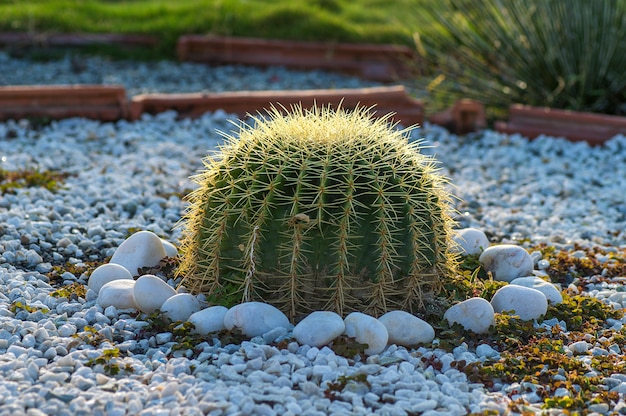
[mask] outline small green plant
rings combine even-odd
[[[344,375],[340,375],[335,382],[329,382],[326,389],[324,391],[324,397],[329,399],[332,401],[339,399],[339,394],[351,383],[356,383],[365,385],[369,389],[371,386],[367,379],[367,375],[362,373],[351,375],[350,376]]]
[[[493,111],[505,109],[512,103],[516,103],[619,115],[626,114],[626,76],[623,69],[626,65],[626,38],[615,34],[626,32],[626,1],[556,0],[552,1],[534,0],[525,1],[507,0],[463,1],[444,0],[424,3],[419,10],[420,19],[439,23],[441,30],[418,34],[418,50],[440,70],[440,75],[428,87],[435,100],[448,98],[452,100],[461,96],[479,99]]]
[[[343,315],[356,310],[376,316],[388,310],[417,310],[424,307],[427,294],[436,294],[455,267],[455,256],[449,252],[451,219],[449,215],[449,196],[444,190],[445,179],[436,173],[434,161],[421,153],[419,142],[408,143],[408,130],[394,129],[388,118],[374,119],[367,109],[360,108],[352,112],[315,107],[309,111],[296,106],[285,116],[275,109],[268,119],[254,118],[254,125],[242,124],[237,138],[225,134],[227,142],[218,156],[205,159],[206,169],[194,178],[200,187],[190,195],[191,204],[184,219],[185,231],[181,245],[182,261],[177,273],[183,285],[195,293],[206,293],[212,299],[227,299],[236,302],[255,300],[274,304],[294,320],[313,310],[333,310]]]
[[[461,369],[467,374],[470,381],[484,383],[488,388],[494,385],[494,380],[509,383],[516,382],[520,383],[527,382],[535,385],[544,386],[538,392],[543,399],[543,407],[567,409],[571,411],[580,411],[595,403],[608,403],[614,406],[619,400],[619,393],[607,391],[602,382],[603,377],[607,377],[624,370],[624,364],[615,356],[608,356],[592,360],[590,365],[574,357],[565,354],[565,348],[561,340],[556,340],[550,337],[544,338],[530,338],[527,343],[520,345],[514,350],[502,351],[498,361],[488,361],[483,364],[476,362],[467,365]],[[554,392],[561,387],[569,392],[569,396],[561,397],[555,397]],[[590,376],[586,373],[593,370],[601,375]]]
[[[491,327],[488,333],[479,336],[463,329],[460,325],[449,325],[443,321],[438,324],[439,348],[451,350],[464,341],[471,349],[482,343],[488,343],[501,353],[498,359],[488,359],[483,363],[452,362],[451,366],[465,372],[471,382],[480,382],[490,389],[496,382],[515,383],[526,382],[544,387],[536,391],[543,400],[543,408],[558,408],[577,413],[595,403],[607,403],[613,407],[619,399],[617,392],[608,392],[602,382],[603,378],[622,373],[626,368],[620,354],[593,355],[589,361],[584,361],[568,353],[566,346],[581,340],[593,342],[606,349],[624,345],[626,330],[617,331],[606,328],[606,319],[621,319],[623,311],[614,309],[597,299],[587,296],[573,296],[563,293],[563,303],[556,305],[550,305],[544,319],[555,319],[565,322],[567,332],[557,324],[549,328],[537,327],[531,322],[523,321],[511,313],[496,313],[495,325]],[[554,392],[560,388],[567,389],[569,397],[555,397]],[[425,364],[439,368],[442,364],[432,359]],[[519,407],[525,404],[522,399],[514,405]],[[588,375],[593,370],[597,375]]]
[[[567,329],[571,331],[577,331],[596,330],[603,325],[606,320],[610,318],[615,319],[621,319],[624,314],[623,310],[618,310],[613,308],[609,305],[593,297],[580,295],[571,296],[563,292],[563,302],[559,304],[550,306],[544,319],[548,319],[555,318],[566,323]]]
[[[210,338],[196,334],[192,330],[196,327],[190,322],[177,321],[173,322],[160,311],[158,310],[144,317],[144,319],[148,324],[146,327],[142,328],[138,335],[138,339],[145,339],[160,333],[172,333],[172,339],[176,344],[172,346],[171,351],[186,350],[190,350],[195,351],[197,345],[205,341]]]
[[[28,305],[20,301],[13,301],[9,306],[8,310],[14,314],[20,310],[23,310],[29,313],[40,311],[45,314],[49,312],[49,311],[46,307],[41,308]]]
[[[557,250],[554,246],[550,246],[545,244],[541,244],[531,249],[541,251],[544,260],[549,260],[550,266],[545,270],[553,283],[568,284],[575,278],[595,276],[596,278],[607,279],[614,277],[626,275],[626,249],[622,249],[608,252],[598,247],[589,248],[574,244],[573,251]],[[598,255],[606,256],[609,260],[605,262],[600,262],[597,258]],[[576,256],[572,253],[579,253],[584,252],[585,256]]]
[[[52,292],[50,296],[54,297],[71,299],[69,300],[80,298],[85,298],[87,290],[86,286],[83,285],[77,282],[75,282],[69,285],[64,286]]]
[[[92,346],[97,347],[103,342],[108,341],[106,342],[110,342],[113,340],[110,340],[101,334],[97,329],[92,326],[84,326],[83,331],[72,335],[72,337],[85,343]]]
[[[131,374],[134,372],[134,368],[128,363],[121,365],[119,360],[120,354],[120,350],[117,348],[113,348],[109,349],[105,349],[99,357],[91,359],[85,362],[85,366],[92,367],[102,364],[105,374],[112,376],[117,376],[122,370],[127,374]]]
[[[333,340],[330,346],[333,351],[338,355],[342,356],[346,358],[353,359],[357,356],[361,357],[365,357],[365,351],[369,346],[368,344],[362,343],[357,342],[355,338],[349,337],[343,334]]]
[[[193,333],[193,329],[195,328],[194,324],[190,322],[177,322],[172,329],[173,339],[178,343],[172,347],[172,351],[183,350],[194,350],[198,344],[204,341],[204,337]]]
[[[30,170],[9,171],[4,169],[0,169],[0,195],[7,193],[15,193],[16,189],[32,187],[42,187],[50,191],[55,192],[61,189],[61,184],[70,174],[61,172],[51,171],[44,171],[29,169]]]
[[[52,270],[45,274],[50,281],[51,285],[56,287],[61,288],[63,281],[62,275],[67,271],[77,277],[87,274],[89,275],[99,266],[108,262],[108,258],[101,261],[87,261],[79,263],[75,263],[67,262],[61,265],[53,265]]]
[[[160,261],[158,265],[150,267],[145,267],[139,268],[138,273],[140,275],[151,274],[166,278],[173,275],[178,267],[180,261],[178,257],[166,257]]]

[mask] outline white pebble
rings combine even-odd
[[[555,285],[540,278],[535,276],[529,276],[513,279],[509,284],[522,286],[532,288],[538,290],[544,294],[549,302],[553,304],[557,304],[562,303],[563,299],[561,293]]]
[[[295,327],[293,331],[293,336],[300,344],[307,345],[314,347],[320,347],[328,344],[334,339],[343,333],[345,329],[345,324],[343,319],[337,314],[331,311],[315,311],[310,314],[300,321]]]
[[[492,298],[491,303],[495,312],[512,311],[524,321],[538,319],[547,312],[548,304],[546,296],[538,290],[522,286],[514,285],[508,285],[499,289]]]
[[[587,342],[583,340],[568,344],[567,348],[574,353],[579,354],[585,353],[591,349],[592,345]]]
[[[232,307],[226,313],[224,317],[224,326],[229,330],[236,328],[240,329],[244,335],[251,337],[260,336],[277,327],[282,327],[288,329],[292,329],[288,319],[280,310],[273,306],[262,302],[246,302]]]
[[[389,338],[387,343],[405,346],[414,346],[420,344],[428,344],[434,339],[435,335],[434,328],[427,322],[405,311],[395,310],[397,311],[390,311],[378,318],[387,329]]]
[[[143,312],[149,314],[161,308],[165,301],[176,294],[175,290],[161,279],[154,275],[142,275],[135,283],[133,293],[135,303],[137,308]]]
[[[160,309],[162,313],[174,322],[179,321],[187,321],[192,314],[200,310],[200,304],[196,297],[190,294],[185,293],[181,293],[169,297],[162,305]]]
[[[133,234],[120,244],[111,258],[110,263],[118,264],[123,266],[134,276],[138,274],[138,269],[145,267],[150,267],[158,265],[161,260],[167,256],[161,239],[155,234],[149,231],[140,231]]]
[[[521,247],[509,244],[502,244],[489,247],[479,256],[479,261],[486,271],[491,272],[495,280],[509,282],[516,278],[531,275],[533,270],[533,261],[528,252]]]
[[[377,319],[371,316],[358,312],[352,312],[344,319],[345,327],[345,334],[349,337],[355,338],[356,342],[369,345],[363,353],[370,355],[378,354],[384,350],[387,345],[389,336],[385,325]]]
[[[194,332],[201,335],[205,335],[225,329],[224,322],[224,317],[229,308],[218,305],[209,307],[194,313],[187,320],[194,325]]]
[[[492,348],[490,345],[486,344],[481,344],[476,347],[476,354],[478,357],[493,358],[499,357],[499,352]]]
[[[167,240],[161,239],[165,252],[166,256],[169,257],[176,257],[178,254],[178,250],[176,246]]]
[[[119,309],[137,308],[134,299],[133,293],[136,282],[133,280],[115,280],[103,285],[98,294],[97,304],[104,308],[111,306],[114,306]]]
[[[544,270],[550,267],[550,263],[548,260],[542,259],[537,262],[537,268],[540,270]]]
[[[474,228],[466,228],[454,231],[453,236],[453,242],[457,245],[452,247],[452,251],[456,252],[462,255],[475,255],[480,254],[490,246],[490,243],[485,233],[481,230]]]
[[[120,280],[124,279],[128,280],[132,280],[133,278],[129,271],[124,267],[118,264],[108,263],[100,266],[93,271],[88,280],[88,288],[92,290],[97,294],[104,285],[105,284],[115,280]]]
[[[489,327],[495,324],[495,316],[494,309],[490,302],[482,298],[474,297],[454,305],[447,310],[444,314],[444,318],[451,324],[457,323],[461,325],[466,329],[478,334],[484,333],[488,331]]]

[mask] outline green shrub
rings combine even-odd
[[[581,0],[503,0],[463,1],[443,0],[424,4],[420,11],[422,17],[440,23],[440,30],[418,35],[418,48],[442,73],[427,87],[435,100],[450,101],[461,96],[477,99],[488,105],[492,111],[506,109],[512,103],[621,115],[626,114],[626,37],[626,0],[599,1]]]
[[[225,134],[227,141],[219,156],[205,159],[206,170],[194,177],[200,187],[190,195],[191,204],[184,220],[186,228],[181,246],[182,260],[178,272],[183,285],[195,293],[207,293],[212,302],[229,305],[243,301],[257,300],[275,304],[293,320],[313,310],[333,310],[341,314],[358,311],[375,315],[394,309],[414,310],[423,306],[426,294],[438,292],[444,279],[454,267],[454,259],[448,251],[451,221],[448,212],[449,195],[443,190],[444,179],[436,173],[432,159],[421,154],[419,142],[408,143],[406,132],[390,125],[388,117],[375,120],[364,108],[349,112],[343,110],[294,108],[286,117],[275,109],[268,119],[254,118],[255,125],[242,125],[237,138]]]

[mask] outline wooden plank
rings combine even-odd
[[[599,114],[521,105],[517,104],[510,107],[508,122],[498,122],[495,126],[497,131],[509,134],[518,133],[533,139],[540,135],[564,137],[571,141],[586,141],[593,145],[599,145],[619,134],[626,134],[626,117]]]
[[[185,94],[149,94],[136,96],[131,99],[131,108],[130,115],[131,119],[138,119],[143,112],[154,114],[172,109],[177,111],[182,116],[196,117],[210,111],[222,110],[243,117],[247,114],[254,114],[275,105],[278,109],[281,105],[287,108],[292,105],[301,104],[305,107],[310,107],[314,105],[330,105],[336,107],[340,105],[345,108],[353,108],[357,105],[367,107],[375,106],[374,111],[380,115],[385,115],[391,112],[399,113],[393,119],[407,125],[422,124],[424,113],[423,103],[409,96],[402,86],[355,89],[315,90],[246,91],[242,92],[230,92],[210,94],[193,93]]]
[[[37,117],[45,117],[53,119],[58,119],[72,117],[84,117],[110,121],[126,117],[128,104],[125,89],[120,86],[86,85],[33,85],[29,86],[16,86],[0,87],[0,121],[12,118]]]
[[[216,64],[235,64],[268,66],[277,65],[295,68],[312,69],[326,69],[350,73],[378,81],[387,82],[409,77],[414,75],[415,62],[419,60],[418,56],[412,49],[405,46],[394,45],[357,44],[322,42],[309,42],[193,35],[179,37],[177,45],[177,53],[180,60]]]

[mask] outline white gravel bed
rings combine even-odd
[[[97,57],[84,58],[68,55],[61,61],[37,62],[12,58],[0,51],[0,85],[93,84],[111,84],[124,85],[128,96],[151,93],[176,93],[197,92],[212,93],[228,91],[258,90],[345,88],[360,88],[381,85],[375,82],[321,70],[305,71],[290,70],[283,67],[254,68],[238,65],[209,66],[195,63],[178,63],[166,61],[146,62],[120,61]]]
[[[0,169],[11,170],[27,169],[54,170],[71,173],[56,193],[40,188],[26,188],[0,196],[0,415],[251,415],[369,415],[459,415],[490,410],[505,414],[510,401],[504,385],[501,393],[490,393],[482,385],[469,383],[465,374],[449,365],[455,360],[480,361],[492,355],[494,350],[469,351],[464,343],[451,352],[429,347],[410,349],[391,345],[382,353],[359,361],[343,358],[327,347],[319,349],[290,342],[284,350],[265,343],[263,337],[226,346],[214,338],[196,346],[194,351],[172,351],[172,334],[164,333],[143,340],[139,335],[144,324],[128,311],[100,308],[93,297],[71,299],[51,297],[53,289],[46,274],[55,265],[103,260],[135,229],[149,230],[176,244],[181,232],[174,228],[186,204],[180,198],[193,186],[188,178],[201,167],[201,159],[222,141],[216,130],[231,131],[230,115],[218,111],[194,120],[178,119],[173,111],[131,122],[103,123],[81,119],[67,119],[39,129],[25,121],[0,123]],[[533,141],[486,131],[473,136],[456,137],[437,127],[426,126],[413,134],[424,139],[451,180],[460,226],[482,228],[494,242],[527,240],[533,243],[546,242],[564,248],[580,245],[626,247],[626,137],[620,136],[597,148],[547,137]],[[286,81],[296,73],[279,69],[278,79],[268,72],[230,67],[230,75],[202,85],[190,83],[194,89],[246,89],[323,87],[339,82],[330,74],[314,73],[296,81]],[[19,72],[25,84],[73,78],[65,62],[27,66],[0,54],[0,84],[15,83],[8,72]],[[153,91],[173,80],[197,77],[156,75],[156,70],[136,64],[142,75],[129,91]],[[325,396],[331,383],[343,376],[353,377],[334,401]],[[116,376],[98,358],[115,347],[120,355],[109,360],[121,369]],[[131,76],[118,67],[100,80],[125,83]],[[216,72],[191,65],[159,64],[170,70]],[[90,345],[84,326],[94,327],[98,338],[110,340]],[[596,291],[607,299],[620,288],[599,285]],[[86,283],[87,276],[63,275],[65,283]],[[443,365],[440,371],[425,363],[434,355]],[[16,303],[30,306],[33,310],[11,310]],[[355,86],[364,86],[359,80],[341,77]],[[358,374],[365,374],[368,384],[356,381]],[[624,411],[624,388],[618,403]],[[87,62],[88,69],[102,64]],[[597,407],[602,414],[613,410]]]

